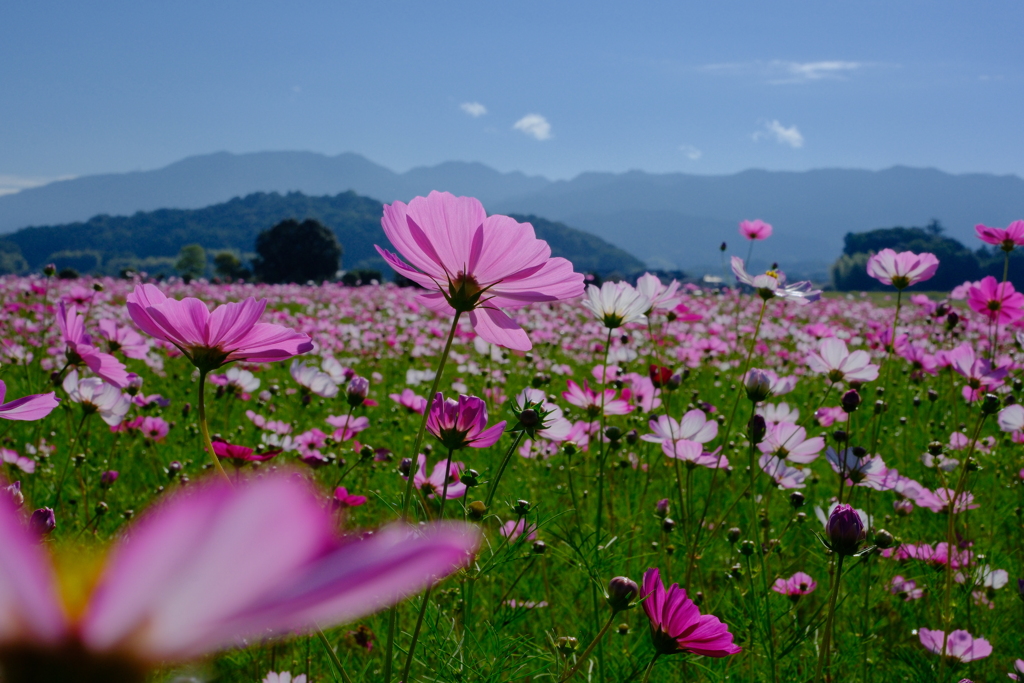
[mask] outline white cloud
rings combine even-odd
[[[694,161],[699,160],[702,156],[702,152],[698,149],[692,145],[686,144],[682,144],[679,148],[689,159]]]
[[[795,124],[787,128],[777,120],[772,120],[764,124],[764,130],[760,130],[753,133],[752,138],[756,141],[767,138],[773,138],[780,144],[785,144],[795,148],[799,148],[803,146],[804,142],[803,136]]]
[[[710,64],[696,68],[704,73],[737,76],[752,75],[762,79],[768,84],[801,84],[827,80],[844,80],[854,72],[869,67],[882,65],[863,62],[839,60],[827,60],[808,62],[800,62],[781,60]]]
[[[57,180],[68,180],[76,176],[63,176],[51,178],[37,177],[26,177],[11,175],[0,174],[0,196],[17,193],[22,190],[41,186]]]
[[[478,102],[475,101],[471,102],[467,102],[460,104],[460,108],[469,115],[475,118],[487,114],[487,110],[485,106]]]
[[[544,116],[537,114],[528,114],[516,122],[513,126],[513,129],[521,131],[530,136],[542,141],[551,138],[551,126]]]

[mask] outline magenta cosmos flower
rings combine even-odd
[[[59,404],[60,399],[55,396],[55,391],[44,394],[29,395],[12,401],[8,403],[3,403],[6,396],[6,384],[0,379],[0,419],[20,421],[32,421],[44,418]]]
[[[479,448],[486,448],[498,442],[507,423],[503,420],[487,429],[488,414],[486,404],[482,399],[472,396],[460,395],[458,399],[445,399],[439,391],[435,396],[427,418],[426,429],[441,442],[444,447],[450,450],[457,450],[468,447]]]
[[[931,652],[935,654],[943,654],[943,645],[945,640],[945,656],[961,662],[968,662],[987,657],[992,654],[993,649],[989,641],[983,638],[977,638],[964,630],[954,630],[946,636],[944,631],[921,628],[919,632],[919,638],[922,645]]]
[[[28,680],[96,680],[141,681],[152,664],[193,658],[214,651],[264,640],[269,635],[283,635],[355,620],[409,597],[468,563],[479,542],[479,532],[466,524],[429,525],[418,529],[394,525],[362,538],[339,539],[332,533],[333,519],[312,490],[291,476],[278,474],[236,486],[210,482],[173,496],[144,516],[110,551],[90,591],[90,567],[60,582],[42,547],[5,500],[0,503],[0,544],[4,549],[0,570],[0,663],[5,671],[24,671]],[[59,594],[57,585],[79,587]],[[76,571],[64,562],[60,571]]]
[[[175,345],[200,371],[209,371],[233,361],[272,362],[286,359],[313,350],[313,345],[309,336],[279,325],[257,322],[268,304],[266,299],[258,301],[252,296],[241,302],[222,304],[211,313],[204,302],[191,296],[181,300],[169,299],[154,284],[137,285],[127,298],[127,309],[133,321],[147,334]]]
[[[644,575],[641,595],[643,609],[649,618],[653,645],[659,654],[672,654],[684,652],[713,657],[722,657],[740,652],[741,648],[735,645],[727,626],[713,615],[702,615],[692,600],[688,598],[685,590],[674,584],[666,590],[663,586],[658,568],[649,568]]]
[[[798,572],[787,579],[777,578],[772,586],[772,590],[796,600],[801,596],[809,594],[815,590],[817,586],[816,582],[807,574],[803,572]]]
[[[103,380],[120,389],[128,387],[129,377],[125,366],[113,356],[100,351],[93,346],[91,338],[85,331],[83,319],[74,308],[68,309],[61,301],[57,318],[58,325],[65,343],[65,353],[69,366],[84,365]]]
[[[989,322],[1004,325],[1018,320],[1024,316],[1024,294],[1017,292],[1011,282],[999,282],[992,276],[987,276],[977,283],[972,284],[968,290],[968,303],[971,309],[987,318]]]
[[[898,253],[891,249],[884,249],[869,258],[866,268],[867,274],[885,284],[893,286],[900,290],[910,286],[927,280],[934,276],[940,261],[931,253],[916,254],[908,251]]]
[[[980,224],[976,225],[975,229],[978,237],[985,243],[998,246],[1003,250],[1008,252],[1013,250],[1017,246],[1024,246],[1024,220],[1018,220],[1009,224],[1006,229],[991,227]]]
[[[529,350],[532,345],[524,330],[500,309],[515,309],[531,303],[573,299],[583,295],[583,274],[573,272],[572,264],[564,258],[552,258],[549,245],[536,237],[532,226],[501,215],[488,216],[478,200],[468,197],[456,197],[448,193],[432,192],[426,197],[416,197],[407,205],[401,202],[385,205],[382,225],[384,232],[407,264],[399,256],[377,246],[377,250],[395,271],[431,291],[418,299],[439,314],[469,313],[474,330],[486,341],[515,350]]]
[[[753,220],[744,220],[739,223],[739,231],[742,236],[749,240],[762,240],[766,239],[772,235],[773,231],[772,225],[759,219]]]

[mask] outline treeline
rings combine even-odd
[[[928,252],[935,254],[940,263],[935,277],[912,289],[940,291],[948,291],[968,280],[977,280],[988,275],[1003,279],[1004,252],[996,248],[983,246],[973,251],[957,240],[943,234],[943,228],[936,220],[924,227],[898,227],[877,229],[861,233],[849,233],[845,234],[843,254],[832,266],[832,285],[838,291],[864,291],[888,289],[884,285],[867,275],[866,264],[871,255],[887,248],[897,251]],[[1017,250],[1011,254],[1009,278],[1017,289],[1024,287],[1024,254]]]

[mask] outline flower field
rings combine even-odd
[[[590,285],[522,226],[454,198],[435,195],[385,208],[386,260],[422,288],[228,284],[2,277],[0,437],[0,680],[7,681],[483,681],[998,681],[1024,673],[1024,407],[1020,407],[1024,296],[992,278],[962,286],[943,299],[902,291],[935,273],[934,256],[882,252],[869,263],[869,274],[893,287],[886,300],[854,294],[826,296],[777,272],[751,274],[734,258],[738,288],[704,289],[644,276],[635,284]],[[770,254],[771,226],[757,221],[741,233]],[[1014,249],[1014,230],[978,229],[982,240]]]

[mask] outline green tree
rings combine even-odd
[[[342,248],[334,232],[315,220],[309,218],[301,223],[294,219],[287,219],[260,233],[256,239],[257,257],[253,263],[256,276],[263,282],[274,283],[304,283],[308,281],[321,282],[334,276],[340,267]]]
[[[241,260],[234,252],[228,251],[220,251],[214,255],[214,271],[216,275],[227,280],[246,279],[251,276],[251,272],[243,264]]]
[[[183,246],[179,251],[177,260],[175,264],[175,269],[186,281],[200,277],[206,272],[207,260],[206,253],[202,246],[198,244],[189,244]]]

